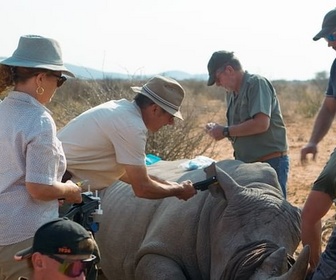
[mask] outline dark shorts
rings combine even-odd
[[[312,190],[316,191],[320,191],[329,194],[333,201],[336,197],[336,154],[335,150],[334,150],[324,168],[317,179],[316,180],[313,185]]]

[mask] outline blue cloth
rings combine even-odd
[[[188,171],[198,169],[204,168],[216,161],[206,156],[196,156],[195,158],[187,161],[178,166]]]
[[[267,163],[271,165],[275,170],[277,174],[278,178],[278,180],[282,189],[283,194],[285,199],[286,199],[286,187],[288,178],[289,166],[290,165],[289,158],[287,155],[285,155],[280,157],[269,159],[271,160],[264,161]]]
[[[336,279],[336,229],[335,227],[329,239],[327,246],[325,250],[322,254],[318,265],[311,278],[311,280],[332,280]]]
[[[161,160],[161,158],[152,154],[147,154],[146,157],[146,164],[147,166],[155,163]]]

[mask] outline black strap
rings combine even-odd
[[[67,181],[71,179],[73,175],[72,175],[67,169],[63,175],[61,182],[65,183]]]

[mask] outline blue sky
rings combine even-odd
[[[26,34],[36,34],[57,39],[62,45],[64,62],[108,72],[149,75],[171,70],[179,70],[194,74],[207,73],[206,65],[212,53],[217,50],[234,51],[241,61],[245,70],[264,75],[271,79],[309,79],[314,77],[317,72],[328,71],[336,54],[323,39],[315,42],[311,39],[320,29],[324,14],[336,6],[336,2],[329,0],[284,0],[280,1],[270,0],[233,0],[168,0],[59,0],[55,1],[41,0],[12,0],[2,3],[2,15],[0,19],[2,34],[0,49],[0,56],[10,56],[16,47],[20,36]]]

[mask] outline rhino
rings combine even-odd
[[[179,200],[175,197],[156,200],[137,198],[128,184],[118,181],[100,193],[103,212],[99,222],[101,226],[95,237],[101,251],[101,268],[107,279],[120,280],[156,280],[167,279],[171,280],[202,279],[223,280],[304,279],[308,263],[309,247],[304,247],[296,261],[291,257],[300,242],[300,209],[292,205],[284,199],[275,171],[266,163],[245,163],[235,160],[225,160],[217,162],[207,169],[207,174],[201,169],[186,171],[179,167],[182,160],[174,161],[160,161],[148,167],[149,174],[168,180],[182,181],[187,179],[195,183],[215,175],[217,183],[213,183],[208,190],[202,191],[187,201]]]

